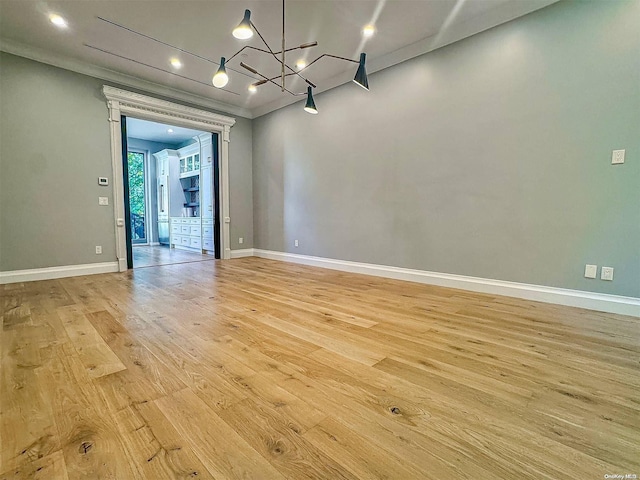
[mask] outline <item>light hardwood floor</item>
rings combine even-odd
[[[171,248],[167,246],[134,246],[132,250],[133,252],[133,264],[134,268],[194,262],[215,260],[214,256],[179,249]]]
[[[144,268],[123,274],[110,274],[0,286],[2,305],[0,408],[0,478],[71,479],[243,478],[248,479],[603,479],[605,474],[640,474],[640,322],[634,318],[344,273],[254,258]]]

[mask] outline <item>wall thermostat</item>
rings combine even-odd
[[[99,177],[98,181],[99,185],[104,186],[108,186],[109,182],[107,177]]]

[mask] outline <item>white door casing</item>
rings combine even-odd
[[[222,258],[227,260],[231,257],[229,229],[230,225],[229,208],[229,156],[230,128],[236,123],[234,118],[221,115],[105,85],[102,90],[106,99],[109,113],[113,187],[113,197],[116,245],[116,254],[120,271],[127,271],[126,236],[124,218],[124,187],[121,128],[120,121],[122,115],[205,131],[219,133],[221,139],[220,152],[220,190],[218,200],[220,204],[221,246]]]

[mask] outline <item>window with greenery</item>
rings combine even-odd
[[[142,153],[128,151],[128,171],[129,189],[130,213],[132,236],[132,243],[146,243],[145,212],[144,157],[146,156]]]

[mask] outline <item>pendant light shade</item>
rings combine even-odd
[[[355,76],[353,80],[355,83],[367,90],[369,90],[368,81],[365,65],[366,54],[361,52],[360,57],[359,65]]]
[[[251,12],[246,8],[243,19],[238,26],[234,29],[232,33],[235,38],[243,40],[250,39],[253,35],[253,31],[251,27],[250,16]]]
[[[308,85],[307,90],[307,100],[304,109],[307,113],[313,114],[317,114],[318,112],[313,98],[312,91],[312,87]]]
[[[221,57],[220,65],[218,69],[212,79],[213,85],[217,88],[222,88],[228,84],[229,78],[226,72],[225,62],[226,62],[225,57]]]

